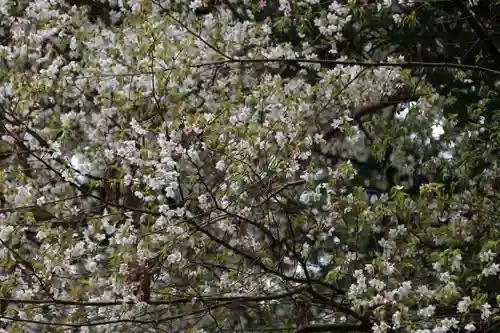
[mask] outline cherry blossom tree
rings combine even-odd
[[[480,102],[468,104],[468,120],[457,125],[456,115],[443,113],[443,108],[453,108],[453,97],[437,93],[422,69],[445,72],[463,83],[476,75],[500,76],[494,68],[447,62],[406,61],[404,52],[378,52],[368,61],[358,59],[345,36],[369,14],[396,26],[409,24],[413,11],[396,15],[383,6],[334,1],[218,1],[138,0],[101,2],[68,0],[5,1],[0,1],[0,152],[0,278],[0,317],[3,332],[390,332],[441,333],[458,330],[485,332],[496,327],[499,264],[498,185],[499,116],[485,118],[487,99],[496,97],[496,86],[483,84],[488,93]]]

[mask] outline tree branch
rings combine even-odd
[[[495,45],[491,40],[490,37],[480,22],[476,18],[476,17],[467,7],[461,0],[452,0],[454,6],[461,12],[464,19],[466,19],[469,24],[479,38],[479,39],[483,41],[487,47],[488,51],[493,58],[496,64],[500,67],[500,52]]]
[[[279,63],[296,65],[301,63],[318,64],[330,67],[333,67],[337,65],[348,66],[375,67],[389,67],[412,68],[444,68],[453,69],[478,71],[500,76],[500,71],[490,68],[474,65],[468,65],[455,63],[439,62],[374,62],[352,61],[328,60],[320,60],[300,58],[291,59],[287,58],[270,58],[262,59],[230,59],[194,64],[189,67],[196,67],[219,66],[227,64],[233,64],[246,63],[250,64],[255,63]]]
[[[362,325],[342,324],[318,324],[316,325],[311,325],[302,327],[294,331],[293,333],[304,333],[327,332],[337,332],[341,333],[354,332],[366,332],[368,331],[366,327]]]
[[[358,122],[362,123],[361,118],[378,112],[388,107],[397,105],[404,102],[416,101],[420,96],[411,94],[403,93],[399,93],[393,96],[390,96],[381,101],[380,102],[358,108],[352,112],[352,117],[358,121]],[[327,141],[332,139],[337,131],[335,129],[328,125],[329,126],[323,129],[324,136],[322,137]]]
[[[186,297],[168,300],[151,300],[145,303],[152,305],[169,305],[190,303],[194,300],[199,300],[206,303],[213,302],[223,302],[227,303],[234,302],[256,302],[276,300],[286,298],[302,292],[306,290],[306,287],[299,287],[299,288],[286,292],[277,294],[258,296],[236,296],[232,297],[216,296],[198,296]],[[19,304],[44,305],[48,304],[53,305],[79,306],[96,307],[114,306],[122,304],[128,304],[132,305],[137,304],[137,302],[131,301],[98,301],[94,302],[63,300],[57,299],[35,300],[25,299],[27,300],[4,298],[0,298],[0,302]]]
[[[305,182],[304,180],[300,180],[298,181],[294,181],[286,184],[282,186],[281,187],[270,194],[262,201],[250,207],[254,208],[258,207],[264,204],[271,199],[275,197],[280,193],[290,187],[301,185],[306,183]]]
[[[23,319],[14,317],[4,316],[0,316],[0,319],[16,322],[20,322],[29,323],[48,326],[71,327],[79,328],[84,327],[93,327],[117,324],[129,323],[138,324],[150,325],[151,324],[157,324],[183,318],[197,314],[204,313],[209,309],[213,309],[223,307],[227,305],[227,303],[218,304],[186,313],[163,317],[158,319],[149,320],[127,319],[120,319],[104,321],[91,321],[79,323],[63,322],[53,322],[30,319]]]

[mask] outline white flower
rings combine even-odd
[[[216,164],[215,168],[219,171],[224,171],[226,167],[226,165],[224,161],[223,160],[219,160]]]
[[[410,293],[412,289],[411,281],[405,281],[400,288],[397,289],[397,291],[398,295],[402,298],[408,296]]]
[[[41,196],[41,197],[37,199],[37,205],[40,206],[44,205],[47,201],[45,197],[43,196]]]
[[[141,135],[142,136],[147,134],[147,131],[141,127],[141,126],[137,121],[135,118],[133,118],[130,123],[130,125],[133,131],[139,135]]]
[[[127,275],[129,273],[128,264],[124,263],[122,263],[121,265],[120,263],[119,270],[119,274],[123,276]]]
[[[471,323],[470,323],[466,325],[465,325],[464,329],[470,332],[473,331],[477,330],[476,329],[475,325]]]
[[[308,254],[309,254],[310,248],[309,244],[305,243],[302,247],[301,254],[304,258],[307,258]]]
[[[321,144],[325,142],[324,137],[323,139],[323,134],[319,133],[316,133],[314,136],[314,142],[317,144]]]
[[[442,326],[446,327],[448,329],[453,328],[457,328],[457,326],[459,323],[459,321],[455,318],[446,318],[441,321]]]
[[[419,310],[418,310],[417,314],[424,317],[429,318],[433,316],[436,308],[434,305],[430,305],[426,307]]]
[[[132,184],[132,180],[133,180],[132,176],[130,174],[126,174],[123,179],[123,182],[124,186],[128,187],[129,186]]]
[[[482,252],[479,254],[479,258],[481,262],[488,262],[492,261],[495,257],[497,255],[490,250],[486,251],[488,252]]]
[[[180,252],[176,250],[175,251],[167,256],[167,262],[171,263],[170,264],[178,262],[182,259],[182,256]]]
[[[207,122],[211,122],[212,121],[214,117],[212,113],[204,113],[204,117]]]
[[[373,301],[375,305],[380,305],[385,303],[385,299],[382,295],[378,294],[373,298]]]
[[[450,278],[450,276],[449,272],[442,272],[444,273],[440,273],[439,276],[440,281],[445,282],[443,283],[448,283]]]
[[[366,264],[365,267],[366,272],[369,274],[374,274],[375,270],[374,266],[371,264]]]
[[[4,241],[4,242],[8,240],[10,235],[13,233],[14,229],[14,227],[9,225],[10,226],[0,226],[0,240]]]
[[[78,272],[78,267],[75,265],[70,265],[68,268],[68,270],[69,274],[74,275],[76,275]]]
[[[363,271],[359,269],[358,269],[356,270],[355,270],[353,275],[357,280],[358,281],[362,279],[364,279]]]
[[[36,314],[33,319],[36,321],[42,321],[46,320],[44,316],[41,314]]]
[[[85,265],[86,270],[92,273],[96,272],[97,270],[97,263],[92,259],[88,259]]]
[[[285,13],[286,14],[287,14],[291,11],[291,7],[289,1],[287,0],[279,0],[279,9]]]
[[[468,310],[469,305],[471,304],[471,300],[469,296],[465,297],[458,303],[457,308],[457,312],[460,313],[466,313]]]
[[[283,146],[287,138],[284,134],[283,132],[278,132],[274,135],[278,146],[281,147]]]
[[[393,329],[398,329],[401,325],[401,312],[399,311],[397,311],[393,314],[392,319],[393,325]]]
[[[169,198],[175,198],[176,194],[175,196],[175,191],[173,187],[169,186],[170,187],[166,187],[165,190],[166,196]]]
[[[432,333],[446,333],[449,329],[445,326],[436,326],[432,331]]]
[[[70,49],[74,51],[75,50],[77,50],[78,46],[77,40],[75,36],[73,36],[70,41]]]
[[[201,0],[193,0],[192,2],[191,0],[190,6],[189,4],[190,9],[194,11],[195,10],[202,7],[203,5],[203,1]]]
[[[395,298],[394,300],[395,294],[393,291],[386,291],[384,292],[385,298],[385,302],[390,302],[394,304],[395,302]]]
[[[488,303],[484,303],[481,309],[481,319],[485,320],[489,318],[491,316],[492,312],[490,309],[491,309],[491,305]]]
[[[438,261],[438,262],[433,263],[432,265],[434,270],[438,271],[439,272],[442,268],[443,264],[442,263]]]
[[[80,208],[77,206],[75,205],[71,207],[70,210],[71,215],[76,216],[77,216],[80,211]]]
[[[385,262],[384,261],[386,272],[387,275],[390,276],[394,273],[395,269],[395,267],[393,263]]]
[[[374,288],[378,291],[382,291],[385,287],[386,284],[382,281],[377,279],[373,279],[369,281],[369,285]]]
[[[491,275],[494,276],[498,274],[499,271],[500,273],[500,265],[496,263],[494,263],[489,266],[489,267],[483,269],[482,274],[487,277],[487,276]]]
[[[342,118],[338,119],[334,119],[332,123],[331,122],[331,126],[335,129],[338,129],[343,132],[344,128],[340,126],[344,125],[343,124],[343,122],[344,122]]]
[[[373,333],[383,333],[387,331],[390,327],[388,324],[383,321],[378,324],[380,325],[374,324],[372,327],[372,329]]]

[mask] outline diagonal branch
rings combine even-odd
[[[263,205],[264,204],[271,199],[274,198],[280,193],[288,188],[300,185],[305,184],[305,181],[303,180],[297,180],[299,181],[295,181],[288,183],[287,183],[276,190],[270,194],[262,201],[250,207],[255,208],[256,208]]]
[[[222,56],[224,58],[228,60],[232,60],[232,58],[207,41],[200,35],[191,29],[185,24],[178,19],[174,17],[170,14],[167,11],[162,5],[162,4],[157,1],[152,1],[156,4],[161,8],[166,16],[167,16],[183,28],[189,33],[215,52]]]
[[[302,279],[287,276],[279,272],[265,264],[260,258],[250,253],[243,249],[236,247],[232,245],[228,242],[224,240],[219,238],[200,226],[195,220],[191,218],[187,218],[186,222],[190,225],[196,230],[200,232],[205,235],[213,241],[219,244],[232,251],[238,255],[251,261],[257,266],[267,273],[277,276],[286,281],[307,284],[308,282],[322,286],[333,290],[339,294],[344,294],[344,291],[329,283],[322,280],[312,279],[309,281]]]
[[[347,333],[350,332],[366,332],[370,331],[366,327],[362,325],[342,324],[319,324],[315,325],[311,325],[302,327],[294,331],[293,333],[306,333],[327,332]]]
[[[453,4],[462,14],[463,18],[465,18],[471,27],[479,38],[479,39],[483,41],[487,47],[487,49],[497,65],[500,66],[500,52],[492,41],[490,37],[481,23],[476,18],[473,12],[471,12],[463,2],[462,0],[452,0]]]
[[[361,118],[379,112],[388,107],[397,105],[404,102],[416,101],[420,96],[411,94],[403,93],[399,93],[393,96],[390,96],[377,103],[361,107],[357,109],[352,112],[352,117],[358,121],[358,122],[362,123]],[[331,139],[335,136],[336,129],[328,125],[323,131],[324,135],[324,139],[327,141]]]
[[[54,297],[53,297],[50,289],[46,284],[42,278],[38,275],[35,268],[32,263],[27,260],[23,257],[16,251],[14,249],[7,245],[7,243],[0,239],[0,243],[12,253],[14,257],[18,258],[18,259],[22,264],[26,266],[28,270],[30,270],[35,278],[39,283],[42,289],[43,289],[49,298],[54,299]],[[1,302],[4,303],[5,305],[5,302]]]

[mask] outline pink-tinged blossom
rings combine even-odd
[[[279,0],[279,9],[286,15],[290,14],[291,12],[291,6],[289,0]]]

